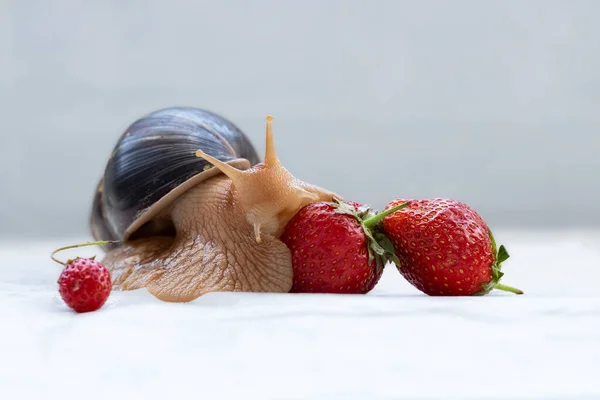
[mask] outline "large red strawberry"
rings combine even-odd
[[[469,206],[461,202],[450,199],[434,199],[412,200],[397,199],[387,204],[386,209],[390,209],[396,205],[410,202],[410,206],[386,216],[383,220],[384,231],[393,243],[398,260],[396,264],[399,271],[411,284],[424,293],[433,296],[485,295],[493,289],[498,289],[522,295],[521,290],[498,283],[504,274],[501,270],[501,263],[510,257],[504,246],[497,247],[491,231],[479,214]]]
[[[56,250],[52,253],[51,258],[65,267],[64,268],[58,280],[59,289],[59,293],[65,304],[76,312],[81,313],[95,311],[101,308],[105,303],[111,293],[112,287],[111,276],[107,269],[94,258],[84,258],[78,257],[73,260],[69,260],[65,263],[53,257],[59,251],[71,248],[93,245],[115,243],[107,241],[101,242],[87,243],[64,247]]]
[[[333,201],[312,203],[302,208],[287,224],[281,239],[291,249],[293,269],[293,284],[291,292],[364,294],[372,290],[379,280],[386,262],[394,257],[391,242],[381,232],[381,219],[393,210],[376,215],[367,207],[358,203]],[[395,209],[401,209],[406,205],[400,205]]]

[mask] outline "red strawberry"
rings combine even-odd
[[[79,313],[95,311],[102,307],[108,298],[112,289],[111,275],[106,268],[93,258],[82,258],[78,257],[65,263],[54,258],[55,253],[62,250],[75,247],[80,247],[88,245],[113,243],[111,242],[96,242],[64,247],[52,253],[52,259],[57,262],[65,266],[58,280],[59,288],[59,292],[63,300],[70,308]]]
[[[393,243],[398,260],[396,264],[399,271],[412,285],[427,295],[440,296],[484,295],[495,289],[521,294],[521,290],[498,283],[503,275],[501,271],[501,263],[510,257],[503,245],[498,250],[493,236],[483,219],[468,205],[454,200],[435,198],[437,199],[413,200],[396,199],[387,205],[386,210],[409,201],[411,206],[386,216],[383,221],[384,231]]]
[[[312,203],[302,208],[287,224],[281,239],[291,249],[294,279],[291,292],[297,292],[363,294],[372,290],[379,280],[387,260],[394,257],[390,241],[377,229],[382,218],[392,211],[374,215],[368,207],[353,202],[345,203],[335,201],[330,203],[326,202]]]
[[[95,311],[102,307],[106,301],[112,289],[111,277],[105,267],[95,260],[84,258],[76,258],[65,267],[58,281],[59,287],[59,293],[66,304],[75,311],[81,313]]]

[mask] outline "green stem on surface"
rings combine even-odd
[[[64,266],[68,265],[67,264],[55,258],[54,255],[59,252],[65,250],[69,249],[82,247],[96,245],[102,245],[114,243],[119,243],[119,241],[99,241],[95,242],[89,242],[85,243],[66,246],[57,249],[52,252],[51,255],[52,260]]]
[[[371,217],[367,219],[362,222],[363,225],[369,228],[375,225],[384,218],[389,215],[396,211],[397,211],[410,205],[410,204],[411,203],[407,202],[384,211]]]
[[[494,290],[495,289],[501,290],[513,293],[518,295],[523,294],[523,293],[524,292],[519,289],[506,285],[498,283],[494,286]]]

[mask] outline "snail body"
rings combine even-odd
[[[168,108],[151,113],[131,124],[115,146],[95,195],[90,220],[92,234],[98,240],[119,240],[121,244],[106,248],[107,253],[102,262],[111,273],[114,287],[129,290],[144,288],[161,300],[181,302],[190,301],[206,293],[217,291],[288,292],[292,284],[291,252],[279,239],[287,222],[306,204],[318,201],[331,201],[336,195],[329,191],[298,180],[283,167],[275,152],[271,125],[272,117],[267,117],[265,158],[261,161],[245,134],[231,122],[216,114],[195,108]]]

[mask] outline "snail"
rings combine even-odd
[[[119,241],[105,247],[106,253],[102,262],[111,274],[114,288],[124,290],[146,289],[158,299],[173,302],[189,302],[209,292],[290,292],[293,276],[290,250],[279,239],[288,221],[303,207],[312,202],[342,199],[335,193],[297,179],[282,165],[275,152],[272,130],[272,116],[266,117],[266,151],[262,162],[247,136],[229,120],[210,111],[189,107],[173,107],[154,111],[136,120],[124,132],[113,149],[94,196],[90,219],[91,233],[96,240]]]

